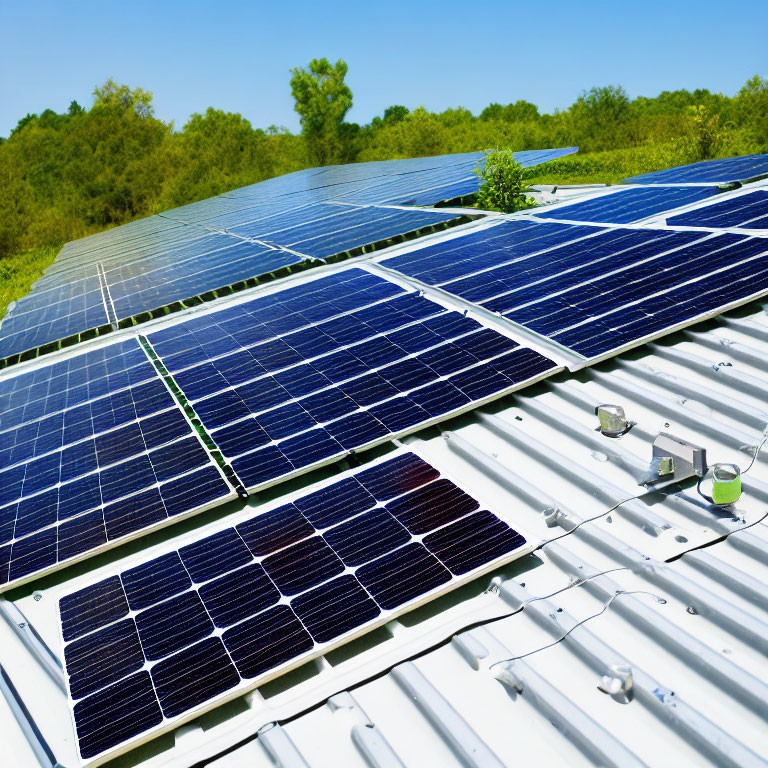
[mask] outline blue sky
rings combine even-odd
[[[631,95],[654,95],[665,89],[705,87],[732,95],[753,73],[768,77],[768,4],[763,0],[740,0],[734,3],[693,0],[582,2],[399,2],[269,2],[170,0],[111,2],[0,0],[0,136],[6,136],[22,115],[46,109],[65,110],[72,98],[90,106],[93,87],[108,77],[152,90],[157,116],[181,126],[191,113],[212,106],[241,113],[256,126],[284,125],[293,130],[298,127],[288,84],[290,67],[305,64],[313,57],[344,58],[349,64],[348,82],[355,97],[348,119],[364,124],[390,104],[400,103],[412,108],[422,104],[432,110],[461,105],[477,113],[491,101],[531,100],[546,111],[569,106],[583,88],[611,83],[622,84]]]

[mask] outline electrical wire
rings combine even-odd
[[[763,446],[768,438],[768,424],[767,424],[763,431],[760,442],[758,444],[754,452],[752,459],[747,467],[741,474],[745,474],[751,469],[755,462]]]
[[[553,647],[563,641],[577,629],[593,619],[597,618],[608,610],[619,596],[626,595],[644,594],[652,597],[658,602],[666,602],[664,599],[654,593],[644,590],[619,590],[609,598],[603,606],[600,611],[581,620],[568,630],[560,637],[546,645],[520,655],[507,658],[495,662],[489,666],[489,670],[499,665],[513,662],[527,657]]]

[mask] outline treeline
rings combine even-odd
[[[733,97],[705,90],[664,92],[655,97],[629,99],[623,88],[611,86],[587,90],[567,109],[543,115],[534,103],[489,104],[478,116],[461,107],[438,113],[392,105],[366,126],[344,122],[353,96],[343,81],[347,65],[320,60],[292,72],[291,87],[302,122],[302,132],[294,135],[282,127],[256,128],[240,115],[210,108],[203,114],[194,114],[180,130],[154,116],[151,93],[109,81],[94,91],[94,104],[87,109],[73,102],[63,115],[49,110],[22,118],[6,140],[0,139],[0,256],[59,245],[68,240],[280,174],[315,165],[413,157],[502,147],[515,150],[577,145],[581,153],[539,170],[567,181],[616,181],[621,175],[712,157],[768,151],[768,81],[755,76]]]

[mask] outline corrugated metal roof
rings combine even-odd
[[[497,506],[526,529],[552,541],[519,564],[515,576],[496,579],[483,597],[510,616],[473,624],[436,647],[333,697],[311,710],[263,727],[258,738],[212,763],[219,768],[247,765],[511,765],[521,761],[536,765],[765,765],[768,751],[768,526],[765,521],[767,465],[761,456],[744,479],[745,494],[730,515],[711,509],[690,487],[672,495],[652,494],[605,513],[606,509],[640,490],[634,478],[648,469],[650,443],[659,428],[706,446],[712,459],[748,464],[764,427],[768,326],[761,314],[745,320],[727,319],[712,329],[690,331],[651,350],[511,398],[493,413],[486,408],[439,436],[415,438],[410,447],[459,473],[470,488],[493,482]],[[637,425],[621,440],[610,440],[595,432],[594,404],[607,401],[622,404]],[[547,528],[542,510],[560,508],[554,528]]]

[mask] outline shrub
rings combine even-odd
[[[476,203],[478,208],[506,213],[510,213],[535,206],[535,200],[526,196],[528,188],[524,181],[524,168],[514,159],[514,153],[510,150],[497,150],[486,152],[485,162],[476,167],[475,172],[481,180],[481,184]]]

